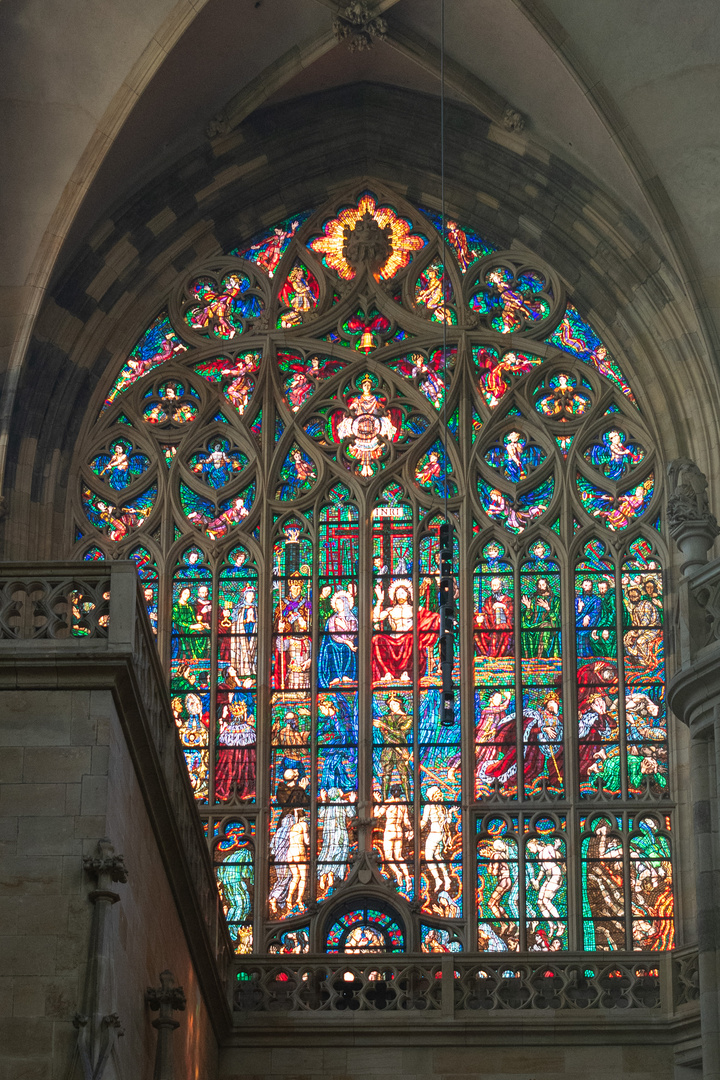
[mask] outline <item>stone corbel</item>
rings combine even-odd
[[[145,996],[146,1003],[151,1010],[160,1012],[158,1016],[152,1023],[158,1032],[155,1065],[152,1080],[175,1080],[172,1050],[172,1035],[179,1026],[179,1022],[172,1015],[174,1011],[181,1011],[185,1009],[186,1001],[183,988],[175,985],[175,980],[171,971],[167,969],[160,973],[160,988],[147,988]]]
[[[720,532],[716,518],[710,511],[707,494],[707,478],[690,458],[678,458],[669,463],[668,470],[671,489],[667,506],[669,532],[676,543],[684,559],[681,569],[684,574],[688,574],[707,563],[707,553]]]

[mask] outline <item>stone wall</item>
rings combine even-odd
[[[187,997],[187,1012],[175,1014],[181,1025],[174,1037],[177,1075],[191,1079],[215,1075],[217,1045],[164,868],[110,690],[17,690],[0,690],[0,1080],[49,1080],[66,1075],[77,1034],[71,1020],[81,1004],[92,907],[88,894],[94,883],[82,869],[82,856],[93,854],[100,837],[109,836],[128,867],[129,882],[115,886],[122,899],[110,909],[114,979],[104,989],[103,1011],[117,1012],[126,1035],[117,1042],[117,1076],[143,1080],[151,1078],[157,1037],[144,998],[145,987],[159,985],[158,972],[170,967]]]
[[[584,1038],[585,1045],[547,1044],[553,1038],[538,1040],[536,1046],[520,1032],[509,1031],[503,1044],[479,1045],[483,1023],[479,1021],[474,1037],[457,1031],[454,1037],[426,1045],[423,1037],[406,1036],[406,1045],[382,1045],[361,1036],[338,1038],[329,1046],[298,1045],[226,1050],[221,1057],[220,1077],[224,1080],[386,1080],[414,1080],[418,1078],[450,1080],[558,1080],[620,1080],[670,1080],[673,1076],[673,1047],[652,1045],[650,1041],[623,1046],[608,1046],[606,1038]]]

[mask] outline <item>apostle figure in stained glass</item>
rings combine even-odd
[[[547,578],[539,577],[535,580],[533,592],[521,594],[521,611],[523,655],[527,657],[544,658],[560,656],[560,640],[556,630],[559,625],[560,613],[560,603]]]
[[[494,657],[510,656],[514,655],[514,634],[507,632],[512,630],[514,618],[513,599],[505,590],[502,578],[493,576],[490,583],[490,594],[484,601],[475,619],[475,645],[478,655]]]
[[[273,615],[274,641],[272,683],[273,689],[310,689],[311,641],[308,631],[310,624],[310,605],[306,592],[305,580],[298,572],[289,576],[287,584],[288,592],[277,604]]]

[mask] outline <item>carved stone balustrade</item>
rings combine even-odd
[[[585,1013],[605,1016],[608,1010],[656,1016],[664,1022],[697,1017],[697,952],[687,949],[672,953],[554,954],[525,956],[444,954],[339,956],[295,955],[237,959],[233,1003],[238,1022],[263,1027],[263,1013],[273,1027],[311,1013],[347,1017],[349,1013],[382,1014],[387,1023],[418,1013],[417,1019],[448,1018],[482,1021],[485,1017],[553,1011],[558,1016]]]

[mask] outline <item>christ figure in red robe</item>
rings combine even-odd
[[[416,614],[413,605],[412,583],[402,579],[393,582],[388,589],[389,607],[383,607],[384,594],[382,585],[378,583],[375,590],[376,602],[373,612],[374,625],[378,627],[385,623],[389,626],[389,632],[373,634],[371,656],[373,683],[411,682],[413,673],[413,632]],[[427,651],[436,643],[439,626],[439,616],[425,608],[420,608],[417,613],[418,641],[418,670],[420,678],[427,672]]]

